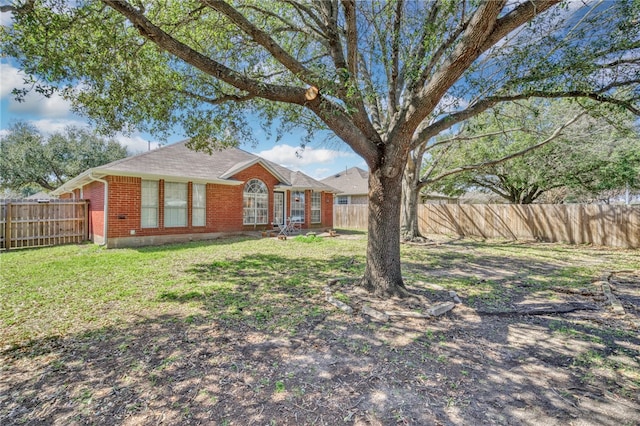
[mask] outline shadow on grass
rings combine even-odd
[[[201,305],[202,314],[183,317],[160,315],[109,328],[57,338],[44,338],[0,353],[0,424],[269,424],[367,423],[377,424],[568,424],[572,422],[607,425],[640,423],[638,336],[603,325],[579,323],[567,317],[478,316],[472,308],[458,307],[444,317],[429,321],[410,319],[383,324],[338,312],[324,302],[322,291],[327,279],[340,275],[359,276],[365,260],[338,255],[326,260],[259,254],[233,260],[219,259],[192,264],[186,270],[192,285],[185,291],[164,291],[158,298],[169,303]],[[542,262],[510,263],[520,277],[530,271],[554,271],[558,264]],[[442,253],[439,267],[472,265],[470,256]],[[486,255],[482,264],[507,270],[508,259]],[[408,270],[425,266],[417,255]],[[524,301],[524,294],[511,294],[511,303]]]
[[[181,292],[177,291],[165,291],[158,297],[163,301],[174,301],[180,303],[199,302],[210,317],[233,323],[244,321],[256,328],[295,334],[298,326],[324,313],[326,309],[323,290],[328,280],[340,277],[356,276],[362,273],[364,265],[364,259],[357,260],[352,257],[335,255],[326,260],[301,257],[289,257],[267,254],[251,254],[234,260],[220,259],[205,263],[192,264],[185,272],[191,277],[192,287],[199,289]]]
[[[478,424],[499,421],[504,424],[557,424],[582,420],[603,425],[634,424],[639,420],[637,395],[617,393],[615,377],[607,380],[593,374],[593,364],[600,370],[615,360],[617,364],[607,372],[618,376],[637,367],[625,345],[640,343],[637,338],[622,337],[595,327],[577,327],[565,319],[523,318],[500,320],[465,321],[456,314],[428,324],[408,321],[384,325],[363,321],[356,318],[326,313],[319,317],[309,317],[294,336],[255,328],[249,320],[231,322],[206,316],[180,318],[166,315],[147,318],[129,324],[61,338],[42,339],[1,353],[0,416],[1,424],[178,424],[201,423],[312,424],[322,417],[327,424],[367,421],[387,424]],[[186,302],[194,300],[193,296],[184,294]]]
[[[554,288],[593,288],[592,282],[600,277],[601,271],[595,274],[593,265],[582,266],[580,260],[572,259],[557,247],[547,252],[541,249],[522,250],[521,246],[510,245],[503,248],[503,244],[482,244],[466,241],[452,245],[427,247],[423,250],[405,250],[403,254],[403,273],[408,284],[428,288],[440,287],[458,292],[469,305],[480,310],[507,308],[516,300],[526,297],[554,297]],[[512,255],[514,250],[518,250],[518,256]]]

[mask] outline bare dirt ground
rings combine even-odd
[[[438,318],[394,318],[384,323],[359,314],[364,305],[383,311],[416,309],[415,301],[394,301],[381,305],[350,286],[339,284],[332,290],[345,294],[355,313],[349,315],[337,309],[310,319],[292,335],[277,335],[236,323],[198,320],[186,321],[170,317],[142,318],[136,323],[79,336],[34,342],[31,346],[10,349],[0,354],[0,424],[110,425],[209,424],[232,425],[333,425],[337,424],[378,425],[640,425],[640,339],[637,328],[640,302],[640,276],[637,271],[613,273],[607,279],[626,313],[616,316],[601,293],[559,293],[544,299],[527,292],[526,282],[513,281],[497,303],[469,299],[460,291],[461,304]],[[501,265],[464,265],[450,273],[469,274],[484,279],[534,265]],[[452,300],[448,291],[436,288],[409,288],[434,303]],[[586,308],[558,314],[546,314],[542,311],[568,308]],[[308,303],[326,304],[322,295]]]

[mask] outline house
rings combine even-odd
[[[335,198],[335,204],[345,205],[348,204],[368,204],[368,172],[357,167],[353,167],[321,180],[321,182],[332,187],[337,189],[340,193]]]
[[[26,200],[33,200],[40,201],[49,200],[53,198],[51,195],[43,191],[40,191],[36,193],[31,195],[24,198]]]
[[[302,229],[324,229],[333,227],[333,197],[336,190],[300,172],[295,172],[240,149],[231,148],[209,154],[188,149],[183,141],[85,171],[55,190],[52,194],[65,198],[89,199],[89,234],[91,241],[111,247],[128,247],[217,238],[223,234],[247,231],[273,229],[273,223],[281,223],[292,217],[301,222]]]

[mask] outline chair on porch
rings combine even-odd
[[[289,236],[293,234],[297,234],[301,232],[301,228],[302,222],[301,218],[297,217],[290,217],[286,219],[284,224],[272,223],[275,230],[279,231],[278,236]]]

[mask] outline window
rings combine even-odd
[[[268,221],[268,195],[267,186],[261,181],[257,179],[252,179],[245,185],[243,201],[243,224],[247,225],[260,224],[266,224]]]
[[[187,183],[165,182],[164,207],[164,227],[187,227]]]
[[[291,197],[291,212],[290,217],[291,221],[296,222],[305,223],[305,191],[293,191]]]
[[[341,205],[347,205],[349,200],[348,201],[348,196],[338,196],[336,199],[336,204]]]
[[[321,223],[321,192],[312,192],[311,197],[311,223]]]
[[[192,184],[192,226],[205,226],[206,214],[206,185],[202,184]]]
[[[154,228],[158,226],[158,182],[156,181],[142,180],[141,185],[141,228]]]
[[[284,206],[285,208],[284,199],[284,192],[274,192],[274,214],[273,218],[274,223],[279,224],[284,224]]]

